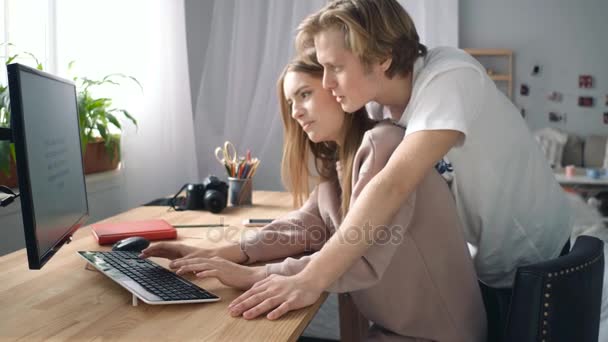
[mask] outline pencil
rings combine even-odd
[[[201,228],[220,227],[227,227],[230,225],[222,224],[184,224],[182,225],[173,225],[173,227],[178,228],[195,228],[199,227]]]

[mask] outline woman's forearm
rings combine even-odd
[[[220,257],[227,260],[240,264],[247,261],[247,255],[243,252],[239,243],[232,243],[232,244],[224,246],[211,250],[210,255],[212,257]]]

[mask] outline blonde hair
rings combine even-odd
[[[345,120],[342,129],[344,139],[341,147],[333,142],[324,142],[316,143],[310,140],[299,124],[292,118],[291,107],[284,95],[283,86],[285,75],[289,72],[304,73],[321,80],[323,73],[323,67],[317,63],[314,55],[310,55],[305,58],[296,59],[288,64],[284,69],[277,83],[279,103],[284,129],[284,140],[281,172],[283,183],[292,193],[294,207],[301,207],[309,195],[309,186],[312,175],[308,167],[311,155],[314,159],[314,165],[319,176],[318,183],[326,181],[337,181],[336,161],[340,160],[342,165],[341,176],[342,181],[341,194],[341,216],[346,215],[350,204],[350,198],[352,194],[352,173],[354,158],[363,138],[364,133],[375,125],[375,121],[369,118],[364,108],[350,114],[345,113]]]
[[[385,73],[387,77],[391,78],[397,75],[405,76],[412,71],[414,63],[417,57],[426,55],[427,49],[420,41],[414,24],[411,18],[402,6],[395,0],[334,0],[317,12],[309,16],[302,21],[297,30],[296,43],[296,50],[301,54],[314,46],[314,36],[323,31],[336,29],[344,33],[344,39],[345,47],[356,55],[367,68],[374,62],[383,62],[388,58],[392,58],[391,66]]]

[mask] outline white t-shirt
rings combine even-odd
[[[479,279],[492,287],[511,287],[517,267],[557,257],[570,235],[573,217],[571,208],[561,188],[556,181],[544,156],[517,109],[486,74],[484,68],[473,58],[460,49],[442,47],[429,50],[428,55],[417,59],[413,71],[413,87],[409,103],[397,124],[407,127],[405,137],[417,131],[442,129],[455,130],[464,133],[464,138],[446,156],[453,168],[451,189],[455,198],[467,241],[478,249],[474,261]],[[390,117],[388,110],[376,103],[369,103],[366,107],[371,117],[377,119]]]

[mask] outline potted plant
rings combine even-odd
[[[0,141],[0,185],[6,185],[11,187],[15,186],[17,182],[16,173],[14,145],[7,141]],[[0,127],[10,127],[10,108],[8,92],[8,87],[0,84]]]
[[[117,117],[122,116],[133,123],[137,128],[137,121],[126,109],[112,107],[112,99],[104,97],[95,97],[90,93],[93,88],[106,85],[116,86],[120,85],[119,80],[126,79],[133,81],[142,89],[141,85],[136,78],[122,74],[110,74],[99,80],[95,80],[84,77],[74,77],[78,90],[78,112],[85,174],[100,172],[115,169],[120,161],[120,132],[123,126]],[[72,69],[73,61],[68,68]],[[112,130],[119,133],[111,133]]]
[[[17,180],[15,158],[16,160],[14,144],[7,141],[0,141],[0,185],[15,187],[17,184]],[[8,89],[8,85],[4,85],[0,84],[0,127],[10,127],[10,98]],[[34,60],[37,70],[41,70],[44,68],[35,55],[26,51],[23,54]],[[21,55],[15,54],[8,57],[6,63],[8,65]],[[1,43],[0,46],[6,45],[15,47],[13,43]]]
[[[90,79],[85,77],[75,77],[71,78],[76,82],[79,123],[83,155],[83,163],[85,174],[100,172],[114,169],[118,166],[120,159],[120,133],[122,129],[122,125],[118,118],[123,116],[137,127],[137,121],[126,109],[112,107],[112,99],[105,97],[97,97],[92,94],[92,90],[97,87],[106,85],[119,86],[121,78],[135,82],[142,89],[141,85],[136,78],[122,74],[110,74],[99,80]],[[4,141],[0,141],[0,184],[13,187],[17,186],[14,145]],[[7,86],[0,85],[0,127],[10,127],[10,100]],[[42,66],[33,54],[25,52],[35,60],[37,69],[42,70]],[[6,64],[10,64],[19,55],[14,55],[7,60]],[[72,69],[74,62],[70,62],[68,70]]]

